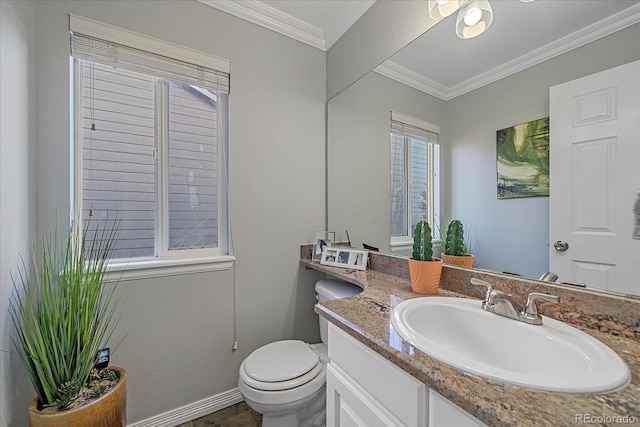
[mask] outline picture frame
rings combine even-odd
[[[312,260],[317,261],[321,260],[324,248],[328,246],[332,246],[335,241],[335,232],[325,231],[317,231],[315,234],[314,244],[312,250]]]
[[[337,267],[358,270],[366,270],[367,266],[368,254],[369,251],[343,247],[326,246],[323,251],[320,263],[323,265],[327,265]]]

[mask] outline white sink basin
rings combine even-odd
[[[546,391],[580,393],[591,393],[608,391],[626,384],[630,377],[630,372],[624,361],[611,349],[596,339],[579,330],[564,323],[547,317],[543,317],[543,325],[531,325],[482,310],[480,300],[445,297],[423,297],[402,302],[392,309],[391,323],[396,332],[406,341],[426,354],[466,372],[493,381]]]

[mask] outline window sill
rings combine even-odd
[[[126,262],[115,262],[110,264],[105,278],[105,282],[113,282],[161,277],[198,273],[227,270],[231,269],[235,260],[235,256],[226,255],[226,256],[207,257],[197,258],[181,258],[161,259],[153,258],[137,260]]]
[[[392,253],[398,252],[411,251],[413,248],[413,240],[399,241],[401,240],[395,240],[390,242],[390,249]],[[432,240],[434,247],[434,252],[436,247],[443,242],[440,240]]]
[[[390,249],[392,253],[399,252],[403,252],[409,250],[411,250],[413,246],[413,242],[412,240],[409,240],[405,241],[394,241],[390,242]]]

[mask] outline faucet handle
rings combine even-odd
[[[535,317],[539,315],[535,301],[539,299],[545,300],[550,302],[557,303],[560,301],[560,297],[555,295],[551,295],[542,293],[531,293],[528,297],[525,307],[523,311],[523,315],[531,317]]]
[[[487,289],[486,295],[484,301],[485,303],[489,301],[490,300],[491,294],[493,291],[493,287],[490,283],[483,280],[472,277],[470,281],[472,284],[481,286],[485,286]]]

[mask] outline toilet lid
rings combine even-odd
[[[286,340],[268,344],[256,350],[247,357],[244,362],[244,372],[253,382],[268,383],[289,383],[287,384],[271,384],[277,389],[282,389],[282,386],[289,387],[294,384],[304,383],[315,377],[322,368],[322,364],[317,354],[312,351],[304,341],[294,340]]]

